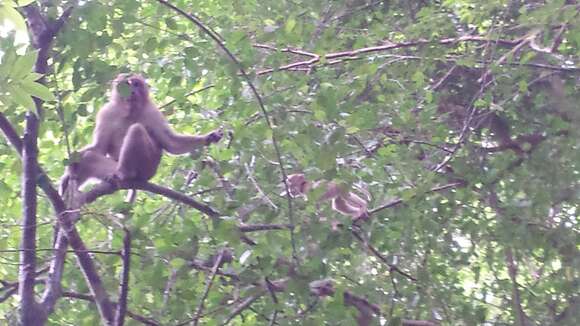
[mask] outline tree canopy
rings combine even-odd
[[[0,139],[0,316],[10,325],[404,325],[578,325],[580,321],[580,229],[578,217],[580,200],[580,4],[575,0],[452,0],[430,1],[382,0],[267,0],[257,1],[167,0],[143,1],[120,0],[1,0],[0,5],[0,127],[5,137]],[[175,130],[195,135],[223,127],[226,137],[219,143],[182,156],[165,155],[156,176],[149,182],[93,183],[76,195],[61,197],[56,188],[66,166],[78,160],[78,150],[90,143],[97,111],[107,102],[112,78],[128,71],[146,76],[152,98]],[[359,219],[338,212],[329,201],[320,201],[328,184],[335,185],[341,194],[358,193],[368,205],[368,217]],[[301,173],[315,186],[304,196],[290,196],[286,176]],[[126,200],[127,189],[138,189],[136,198]]]

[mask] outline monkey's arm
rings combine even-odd
[[[84,147],[79,153],[78,161],[74,162],[67,166],[65,172],[60,180],[59,193],[63,196],[69,186],[70,180],[73,175],[76,177],[77,187],[83,184],[89,178],[94,177],[102,179],[115,171],[116,167],[116,162],[106,156],[110,140],[110,132],[98,117],[96,126],[93,133],[93,140],[91,144]]]
[[[115,117],[111,117],[111,111],[109,107],[105,106],[98,112],[96,120],[96,124],[93,133],[92,143],[86,146],[79,151],[82,153],[91,152],[95,152],[104,155],[106,155],[112,138],[115,119]]]
[[[153,136],[166,151],[173,154],[182,154],[190,152],[197,148],[219,141],[223,135],[223,131],[220,129],[216,130],[204,135],[185,135],[174,132],[160,112],[157,112],[155,120],[159,123],[147,126],[152,129]]]

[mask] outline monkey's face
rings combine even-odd
[[[129,102],[133,103],[146,101],[148,98],[148,87],[143,77],[139,75],[121,74],[115,79],[114,93],[116,97]]]
[[[133,75],[127,81],[130,87],[131,91],[130,100],[137,101],[146,99],[148,96],[148,88],[144,78],[138,75]]]

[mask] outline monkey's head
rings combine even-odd
[[[135,104],[138,103],[143,103],[149,100],[149,93],[148,86],[143,76],[136,74],[130,74],[122,73],[117,76],[113,82],[112,96],[113,100],[118,101],[124,101]]]
[[[287,181],[289,188],[290,195],[295,198],[296,197],[301,195],[305,195],[308,192],[309,188],[308,182],[305,177],[304,174],[299,173],[297,174],[292,174],[287,176]]]

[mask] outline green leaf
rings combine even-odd
[[[13,23],[17,31],[26,32],[27,30],[26,22],[22,16],[15,8],[8,6],[4,4],[0,4],[0,18],[3,18]]]
[[[145,42],[144,49],[147,52],[151,52],[156,49],[158,42],[157,44],[157,39],[153,37],[151,37]]]
[[[291,34],[294,29],[296,25],[296,21],[295,18],[291,17],[286,21],[285,28],[285,32]]]
[[[10,77],[16,80],[20,80],[24,78],[28,74],[32,72],[33,68],[38,56],[38,51],[32,51],[22,56],[19,56],[14,64],[14,66],[10,73]]]
[[[8,92],[12,95],[12,100],[17,104],[23,106],[26,110],[31,110],[35,108],[35,105],[32,99],[29,94],[24,91],[23,90],[13,86],[9,86],[8,88]]]
[[[56,99],[54,96],[47,87],[41,84],[36,82],[32,82],[24,81],[21,85],[23,90],[27,92],[31,95],[36,97],[44,101],[55,101]]]
[[[9,185],[1,180],[0,181],[0,194],[1,194],[7,198],[7,196],[13,195],[14,191]]]
[[[18,6],[20,7],[28,5],[34,2],[36,0],[15,0]]]
[[[170,261],[170,265],[175,269],[178,269],[182,267],[187,263],[184,259],[180,258],[175,258]]]
[[[174,19],[170,18],[166,18],[165,21],[166,26],[171,30],[176,30],[178,28],[176,23]]]

